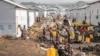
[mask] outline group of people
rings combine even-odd
[[[25,25],[24,24],[23,29],[19,24],[18,27],[17,39],[20,37],[25,40],[25,39],[29,39],[29,34],[28,30],[27,30]]]
[[[72,27],[72,20],[70,20],[70,19],[65,17],[62,22],[62,24],[60,24],[56,21],[59,19],[53,19],[51,23],[45,27],[43,29],[43,35],[46,36],[46,33],[49,32],[49,35],[52,40],[57,40],[61,37],[63,37],[63,38],[68,40],[68,42],[72,42],[75,41],[83,43],[89,42],[88,43],[95,39],[97,39],[99,36],[100,38],[99,34],[100,36],[100,28],[99,30],[100,27],[96,28],[96,27],[91,25],[89,26],[90,25],[83,26],[85,25],[81,26],[79,26],[73,25]],[[50,24],[54,24],[53,25],[51,28]]]
[[[52,22],[53,22],[53,23],[52,27],[49,25],[52,24],[51,22],[50,24],[43,28],[43,34],[44,38],[43,36],[44,39],[49,38],[49,39],[52,43],[54,46],[58,51],[59,56],[72,56],[73,54],[73,50],[72,49],[74,48],[72,48],[70,43],[78,42],[79,43],[89,43],[93,40],[98,38],[99,37],[100,37],[100,33],[99,35],[100,31],[99,33],[100,29],[96,31],[95,30],[96,28],[95,27],[85,26],[75,26],[77,25],[72,26],[72,20],[70,18],[64,17],[63,18],[65,19],[62,19],[62,24],[60,24],[56,21],[60,20],[58,18],[57,20],[58,16],[57,18],[53,18]],[[46,36],[47,34],[45,33],[48,33],[49,31],[49,34],[50,38]],[[95,35],[96,33],[97,35]],[[95,36],[99,36],[97,37]],[[100,38],[98,39],[100,40]],[[44,42],[43,40],[42,42]]]

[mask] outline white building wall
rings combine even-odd
[[[15,24],[16,26],[15,19],[15,6],[12,5],[3,1],[0,1],[0,34],[5,35],[10,35],[15,36],[16,31],[16,27]]]
[[[82,13],[81,17],[83,18],[80,19],[84,20],[85,19],[86,11],[85,9],[82,9]]]
[[[25,24],[27,30],[28,28],[28,20],[27,22],[28,18],[27,15],[28,17],[27,12],[27,10],[20,8],[16,8],[16,33],[19,33],[15,35],[18,36],[20,35],[21,37],[21,34],[19,30],[21,29],[18,28],[18,24],[19,25],[23,28]]]
[[[76,18],[77,18],[77,14],[76,16],[77,10],[73,10],[73,17]]]
[[[90,23],[90,10],[88,6],[86,9],[86,12],[87,22]]]
[[[83,21],[85,18],[85,9],[79,9],[77,13],[78,14],[78,18],[76,18],[80,21]]]
[[[67,17],[70,17],[70,12],[71,11],[67,10]]]
[[[35,12],[33,11],[29,11],[29,27],[31,27],[35,22]]]
[[[27,30],[28,27],[27,18],[27,10],[18,8],[16,10],[16,15],[17,19],[16,17],[17,23],[19,25],[21,25],[22,29],[25,24]]]
[[[79,14],[80,10],[77,10],[76,16],[78,21],[79,19],[80,21],[79,17],[80,19],[80,12]]]
[[[95,25],[99,24],[97,23],[100,22],[100,2],[98,3],[97,3],[90,5],[89,11],[90,10],[92,15],[91,16],[91,23]],[[96,19],[97,11],[98,9],[99,19]]]
[[[39,16],[39,12],[37,11],[35,11],[36,18],[37,17]]]
[[[39,11],[39,16],[44,16],[44,11],[42,10]]]
[[[44,17],[47,17],[48,13],[47,15],[47,11],[44,11]]]
[[[72,11],[74,10],[70,11],[70,18],[73,19],[74,13],[73,15],[74,11]]]

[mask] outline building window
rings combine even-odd
[[[12,25],[8,25],[8,29],[12,30],[10,29],[12,29]]]
[[[0,25],[0,30],[3,30],[4,29],[3,25]]]

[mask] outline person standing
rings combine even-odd
[[[18,25],[18,27],[17,38],[22,37],[21,34],[22,36],[22,31],[21,33],[22,29],[20,25]]]
[[[24,24],[24,28],[22,30],[22,38],[24,39],[28,39],[29,38],[28,35],[28,31],[26,30],[26,26]]]
[[[45,27],[43,27],[43,35],[45,38]]]

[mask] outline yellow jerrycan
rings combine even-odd
[[[90,43],[90,38],[88,37],[86,37],[85,41],[86,43]]]

